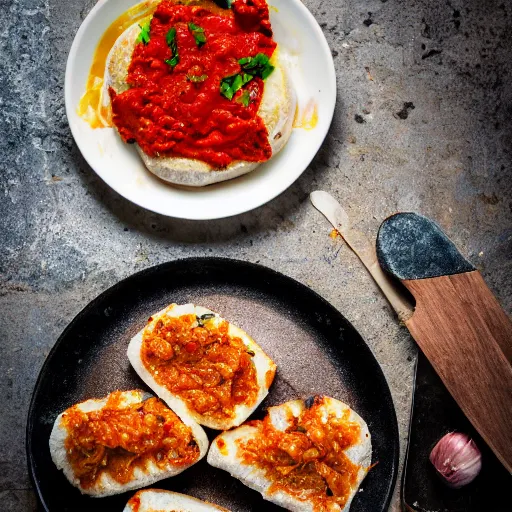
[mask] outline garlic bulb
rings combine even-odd
[[[453,488],[459,488],[471,482],[479,473],[481,469],[481,453],[474,441],[465,434],[453,432],[445,435],[435,446],[432,451],[429,458],[437,471],[444,480],[447,485]]]

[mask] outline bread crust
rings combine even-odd
[[[198,423],[209,428],[220,430],[226,430],[239,425],[249,417],[267,395],[276,371],[276,365],[250,336],[241,329],[230,323],[228,333],[233,336],[240,337],[245,345],[254,352],[253,360],[256,371],[258,387],[258,395],[255,403],[249,406],[242,404],[235,406],[235,417],[230,419],[217,419],[202,415],[190,409],[184,400],[172,393],[165,387],[156,382],[151,373],[147,370],[142,361],[140,355],[144,330],[149,326],[153,326],[163,315],[178,317],[187,314],[194,314],[198,316],[206,314],[215,314],[217,321],[222,320],[220,316],[209,309],[191,304],[180,305],[172,304],[152,317],[147,326],[136,334],[130,342],[127,353],[129,361],[141,379],[174,411],[181,417],[182,415],[191,418]]]
[[[282,490],[270,493],[268,492],[272,482],[265,476],[265,472],[260,468],[245,464],[237,455],[237,441],[251,439],[259,429],[249,424],[245,424],[237,428],[219,435],[211,444],[207,459],[209,464],[228,472],[247,486],[261,493],[263,498],[291,511],[298,512],[313,512],[315,506],[310,502],[300,500]],[[359,443],[347,449],[345,453],[352,462],[360,466],[356,483],[343,509],[336,503],[328,512],[347,512],[356,493],[370,466],[372,453],[371,438],[367,425],[361,417],[346,404],[330,397],[322,397],[323,401],[321,408],[322,413],[334,413],[341,417],[346,410],[350,410],[349,421],[358,423],[361,429]],[[279,430],[285,430],[289,425],[291,416],[298,417],[305,408],[304,400],[294,400],[275,407],[268,408],[273,426]],[[222,451],[217,442],[220,438],[224,441]]]
[[[285,146],[292,132],[296,105],[296,96],[285,63],[279,58],[279,49],[276,49],[275,56],[272,60],[276,69],[265,81],[264,93],[258,113],[267,128],[269,143],[272,149],[272,159]],[[200,160],[168,156],[150,157],[135,143],[137,150],[147,169],[163,180],[174,184],[195,187],[200,187],[234,178],[250,172],[259,166],[261,162],[234,161],[225,168],[215,168]],[[119,94],[126,91],[129,87],[126,81],[131,58],[140,30],[138,24],[134,24],[125,31],[117,40],[108,55],[104,81],[103,102],[109,102],[109,87]]]
[[[161,469],[151,462],[147,464],[144,469],[136,467],[133,474],[133,479],[126,484],[119,483],[106,473],[102,474],[94,486],[86,489],[82,488],[79,480],[68,461],[65,443],[69,433],[61,423],[64,412],[57,417],[54,423],[49,442],[50,453],[53,461],[59,470],[62,470],[69,482],[83,493],[95,497],[104,497],[136,489],[150,485],[160,480],[174,476],[182,472],[203,458],[208,450],[208,440],[204,431],[199,425],[189,418],[185,417],[174,411],[186,425],[190,427],[194,438],[199,448],[199,457],[195,462],[186,466],[174,467],[170,465],[166,469]],[[151,397],[149,393],[139,390],[122,392],[123,402],[126,406],[136,403],[140,403]],[[101,409],[107,404],[108,396],[102,399],[92,399],[76,404],[82,411],[87,412]]]
[[[187,495],[158,489],[140,490],[132,497],[124,508],[123,512],[230,512],[229,510],[208,502],[202,501]],[[138,507],[131,505],[138,502]]]

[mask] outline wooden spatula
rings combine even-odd
[[[435,223],[424,217],[413,213],[399,213],[387,219],[381,226],[377,239],[377,251],[379,262],[384,270],[397,278],[409,289],[416,301],[415,313],[405,323],[417,343],[465,414],[508,471],[512,472],[512,342],[512,324],[476,269],[462,257],[454,245]]]

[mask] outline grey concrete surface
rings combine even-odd
[[[478,267],[508,313],[512,310],[511,256],[512,252],[512,99],[510,55],[512,50],[512,3],[504,0],[304,0],[324,30],[333,53],[338,79],[338,102],[330,133],[312,164],[296,183],[270,204],[238,217],[212,222],[182,222],[143,211],[111,191],[86,164],[74,144],[64,113],[63,84],[67,53],[78,27],[95,2],[91,0],[0,0],[0,108],[2,124],[0,139],[0,228],[2,249],[0,255],[0,394],[3,398],[0,429],[0,509],[13,512],[32,511],[36,507],[27,472],[24,447],[25,423],[31,391],[46,355],[65,326],[95,296],[124,277],[143,268],[180,257],[203,255],[227,256],[264,264],[307,284],[337,307],[363,335],[383,368],[392,391],[400,426],[402,457],[406,441],[415,348],[406,330],[399,326],[387,304],[353,254],[341,240],[329,238],[330,227],[308,202],[308,192],[317,189],[329,190],[343,203],[358,229],[373,237],[381,221],[396,210],[418,211],[437,220],[462,251]],[[396,493],[391,510],[398,510]]]

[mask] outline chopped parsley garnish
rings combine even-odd
[[[209,320],[216,317],[214,313],[207,313],[200,316],[197,316],[196,314],[196,318],[198,325],[198,327],[204,327],[204,321]]]
[[[231,8],[233,1],[234,0],[215,0],[215,4],[216,2],[220,7],[228,9]]]
[[[187,25],[194,38],[197,46],[200,48],[206,43],[206,37],[204,31],[204,29],[198,26],[191,22]]]
[[[187,79],[192,82],[198,83],[200,82],[204,82],[208,77],[206,74],[200,75],[201,76],[189,75],[187,73]]]
[[[173,26],[168,32],[166,36],[166,41],[171,50],[172,54],[170,59],[165,60],[165,63],[174,68],[179,62],[179,58],[177,45],[176,38],[176,30]]]
[[[264,53],[259,53],[254,57],[248,57],[240,59],[239,62],[242,72],[237,74],[226,77],[221,80],[220,93],[228,99],[231,100],[236,92],[255,77],[259,77],[264,80],[272,73],[275,68],[271,65],[268,57]],[[240,101],[246,106],[250,103],[244,99]]]
[[[136,44],[142,43],[146,45],[149,43],[150,39],[150,26],[151,20],[148,20],[145,24],[141,25],[139,23],[139,26],[141,30],[136,40]]]
[[[227,99],[231,100],[236,92],[241,89],[244,85],[254,78],[253,76],[245,73],[243,74],[237,74],[226,77],[221,80],[221,84],[220,88],[221,94],[225,96]]]
[[[260,77],[264,80],[273,72],[274,68],[270,63],[268,56],[262,53],[258,53],[256,56],[243,58],[239,60],[242,70],[251,75]]]
[[[243,92],[235,101],[242,104],[246,107],[248,107],[250,103],[251,100],[249,91],[245,90]]]

